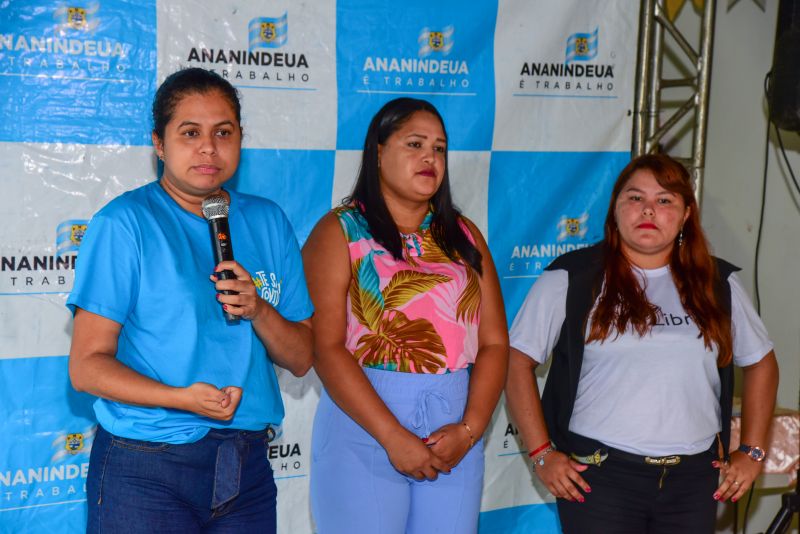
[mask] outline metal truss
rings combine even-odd
[[[639,36],[632,152],[633,156],[662,151],[661,140],[668,132],[677,133],[676,125],[690,112],[694,113],[691,154],[687,156],[672,155],[685,165],[694,179],[697,199],[701,201],[705,156],[710,74],[713,47],[716,0],[705,0],[702,16],[700,36],[700,48],[698,52],[668,18],[665,6],[666,0],[641,0]],[[662,71],[665,49],[664,44],[665,32],[669,34],[678,45],[677,49],[685,55],[695,72],[684,78],[663,79]],[[665,90],[678,87],[691,88],[692,94],[662,123],[661,104]]]

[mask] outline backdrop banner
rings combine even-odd
[[[433,10],[429,0],[406,0],[401,7],[388,0],[245,1],[139,0],[0,1],[0,135],[0,178],[7,191],[4,239],[0,248],[0,532],[78,532],[85,529],[87,459],[95,431],[91,396],[71,390],[67,368],[72,318],[64,304],[72,285],[81,239],[95,212],[117,195],[156,179],[159,169],[150,141],[150,107],[157,85],[175,69],[192,66],[214,70],[239,88],[243,103],[244,151],[232,188],[273,199],[285,210],[302,244],[319,218],[351,191],[369,118],[388,100],[404,95],[430,100],[442,113],[448,134],[450,173],[456,202],[486,235],[500,277],[509,324],[532,283],[555,256],[600,240],[612,182],[630,156],[638,16],[638,3],[621,0],[566,0],[559,2],[441,0]],[[486,465],[480,533],[557,532],[559,527],[552,496],[538,483],[502,401],[485,435]],[[313,372],[301,380],[278,370],[287,416],[268,452],[278,484],[278,524],[280,533],[314,533],[308,498],[311,428],[321,385]]]

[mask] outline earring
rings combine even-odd
[[[679,247],[682,246],[683,242],[683,230],[681,229],[678,236],[677,242]]]

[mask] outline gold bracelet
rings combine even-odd
[[[470,447],[471,449],[474,445],[475,441],[474,442],[473,434],[471,429],[467,423],[462,421],[461,423],[466,429],[468,433],[470,442]]]

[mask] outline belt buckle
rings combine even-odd
[[[585,465],[590,465],[601,466],[602,462],[606,460],[608,456],[608,452],[602,449],[598,449],[591,454],[584,456],[580,456],[574,453],[571,453],[570,456],[573,460]]]
[[[681,461],[680,455],[671,455],[669,456],[657,457],[645,456],[644,460],[646,464],[650,465],[659,466],[671,466],[678,465]]]

